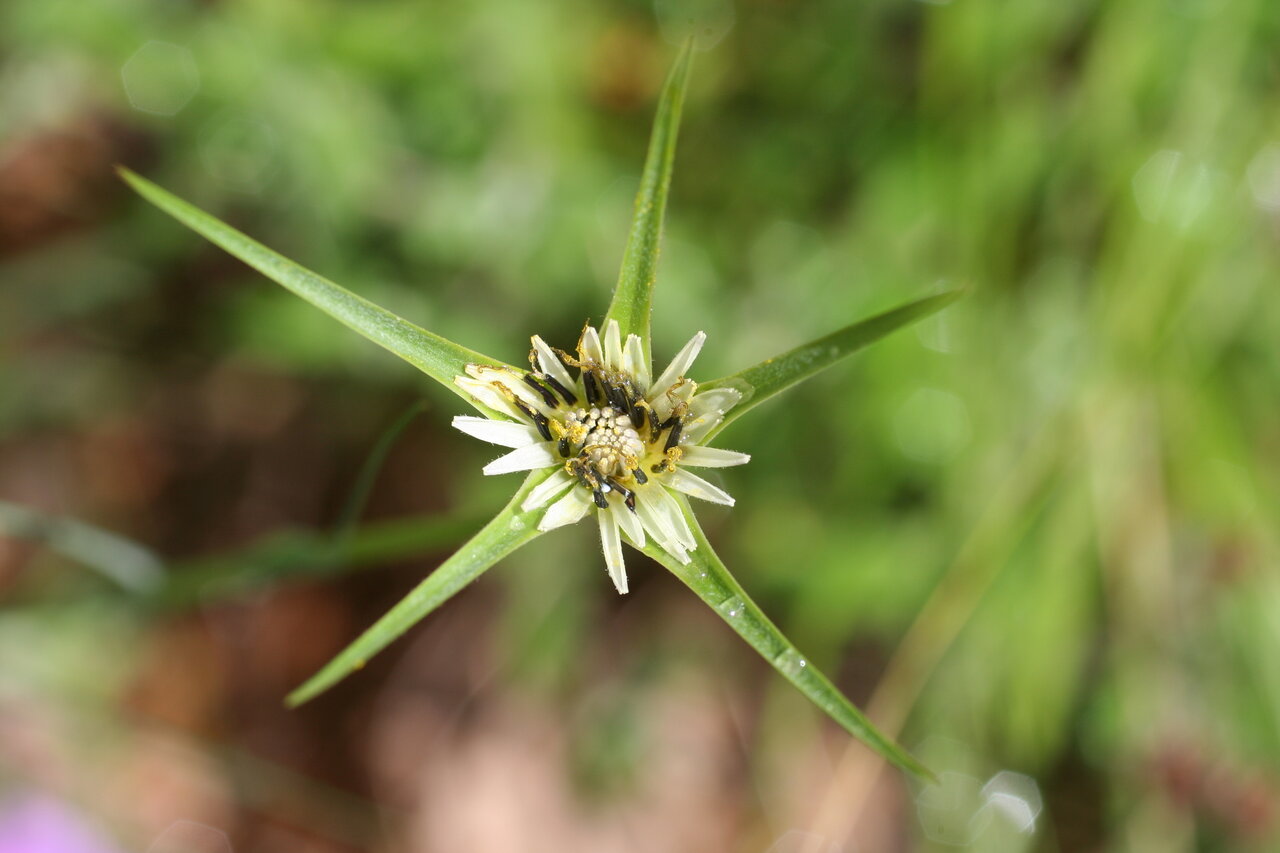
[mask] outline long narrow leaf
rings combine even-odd
[[[680,502],[697,540],[697,548],[689,554],[691,562],[684,566],[651,540],[643,551],[667,568],[689,587],[781,674],[842,727],[892,764],[923,778],[932,780],[933,774],[902,748],[876,729],[866,717],[810,662],[805,659],[794,646],[749,597],[712,549],[685,500],[681,497]]]
[[[636,199],[634,217],[620,273],[606,318],[617,320],[624,335],[635,333],[641,338],[645,360],[651,359],[650,322],[652,295],[660,246],[663,223],[672,173],[679,125],[688,81],[692,55],[692,39],[683,47],[665,83],[658,106],[640,186]]]
[[[339,540],[326,532],[290,531],[274,534],[236,551],[174,563],[163,584],[142,598],[144,603],[157,609],[175,609],[240,596],[259,589],[299,580],[310,581],[379,566],[407,556],[443,550],[463,541],[485,522],[471,513],[463,515],[423,515],[364,524],[345,533]]]
[[[502,511],[363,634],[312,677],[288,696],[287,705],[294,707],[308,701],[362,667],[368,659],[398,638],[418,622],[504,557],[539,535],[536,520],[545,510],[520,511],[519,506],[529,490],[546,477],[546,472],[535,472],[526,479],[525,483]]]
[[[851,325],[729,376],[699,384],[700,388],[730,387],[742,392],[742,400],[726,414],[725,420],[707,435],[708,440],[746,412],[777,394],[831,366],[838,361],[896,330],[919,320],[949,305],[962,295],[964,291],[950,291],[912,302]]]
[[[287,289],[311,303],[362,335],[412,364],[472,405],[480,409],[467,393],[453,384],[454,377],[462,374],[466,363],[498,364],[502,363],[419,327],[301,266],[248,237],[235,229],[125,168],[119,168],[120,176],[142,196],[163,211]]]
[[[335,527],[334,540],[341,546],[345,546],[363,513],[375,483],[390,452],[404,431],[414,419],[426,409],[424,401],[416,401],[379,436],[360,470]]]
[[[0,535],[41,543],[52,551],[95,570],[125,590],[137,593],[155,589],[164,579],[161,561],[146,547],[116,534],[69,517],[52,515],[18,504],[0,501]]]

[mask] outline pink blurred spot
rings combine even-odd
[[[119,849],[106,841],[66,804],[52,798],[35,794],[19,794],[0,801],[0,853],[119,853]]]

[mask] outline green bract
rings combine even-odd
[[[254,268],[418,368],[495,421],[510,420],[510,414],[478,400],[455,381],[482,366],[523,374],[519,369],[470,350],[411,323],[283,257],[133,173],[122,169],[122,177],[150,202]],[[651,536],[642,549],[684,582],[787,679],[844,728],[895,765],[925,777],[931,773],[884,735],[823,676],[758,609],[714,552],[681,494],[672,511],[683,516],[695,548],[665,548]],[[506,507],[358,639],[288,697],[289,705],[303,703],[337,683],[498,561],[542,533],[539,527],[549,508],[526,499],[536,487],[565,468],[552,466],[531,472]],[[623,338],[635,334],[640,346],[637,370],[647,376],[651,369],[650,310],[660,238],[673,165],[679,119],[688,80],[692,49],[685,45],[662,92],[621,271],[605,321],[616,322]],[[924,298],[850,326],[737,373],[698,386],[705,391],[726,387],[721,397],[736,401],[700,439],[704,445],[742,413],[885,335],[941,309],[958,296],[953,292]],[[645,434],[661,436],[656,423]]]

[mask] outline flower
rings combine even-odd
[[[749,462],[749,455],[699,444],[742,396],[732,387],[698,391],[697,383],[684,376],[705,342],[705,333],[698,332],[653,382],[639,336],[632,334],[623,342],[618,322],[610,319],[602,337],[594,326],[584,326],[575,357],[547,345],[539,335],[531,337],[530,371],[469,363],[454,382],[482,405],[503,417],[455,416],[452,425],[470,436],[513,449],[482,469],[488,475],[551,468],[558,469],[529,492],[521,507],[525,512],[551,503],[537,527],[544,532],[577,522],[595,509],[608,571],[619,593],[628,592],[621,538],[642,549],[648,536],[684,565],[697,542],[671,490],[732,507],[731,495],[685,468],[734,466]]]
[[[898,766],[932,779],[928,770],[871,725],[870,721],[799,653],[754,604],[708,544],[695,518],[686,514],[684,494],[732,506],[733,498],[686,468],[733,466],[749,461],[748,455],[704,446],[719,426],[886,334],[934,312],[959,296],[954,291],[925,298],[853,324],[716,381],[703,391],[685,375],[706,339],[698,332],[657,379],[650,381],[649,323],[658,251],[693,43],[688,40],[664,86],[636,201],[634,221],[602,335],[588,324],[581,333],[575,358],[533,336],[529,371],[503,364],[415,325],[279,255],[127,170],[120,172],[145,198],[274,280],[469,399],[488,417],[456,417],[453,424],[465,433],[512,450],[484,467],[485,474],[533,471],[507,506],[386,614],[287,698],[294,707],[334,685],[501,559],[545,531],[576,522],[595,509],[608,571],[620,594],[628,591],[621,545],[623,537],[672,571],[804,694],[853,735]],[[537,510],[542,514],[535,530],[525,522]],[[734,386],[751,389],[745,398]]]

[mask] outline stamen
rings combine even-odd
[[[559,408],[559,402],[552,393],[535,379],[533,374],[527,373],[523,375],[523,381],[537,392],[538,392],[549,408]]]
[[[552,440],[552,435],[550,430],[549,421],[547,417],[534,409],[522,400],[517,397],[513,396],[511,402],[523,413],[533,421],[539,432],[545,440]]]
[[[601,489],[595,489],[593,492],[593,499],[597,507],[601,509],[608,509],[608,501]]]
[[[638,483],[642,485],[648,483],[648,477],[644,473],[642,469],[638,467],[632,469],[631,473]]]
[[[543,374],[539,377],[563,397],[566,403],[571,406],[576,405],[578,401],[577,396],[552,376],[548,374]]]
[[[635,492],[623,486],[615,480],[611,479],[606,482],[610,487],[624,496],[624,503],[631,511],[635,511],[636,496]]]
[[[565,466],[566,470],[577,479],[580,484],[589,490],[594,490],[597,485],[596,481],[588,472],[582,459],[575,458],[568,461]]]
[[[678,445],[683,427],[683,423],[678,421],[671,429],[664,447],[664,452],[669,451]]]
[[[549,441],[553,438],[549,425],[549,421],[546,416],[538,412],[532,413],[534,419],[535,425],[539,432],[545,440]]]
[[[582,377],[586,398],[588,403],[594,406],[602,402],[601,396],[601,392],[597,383],[598,380],[593,371],[589,370],[583,370]]]
[[[605,389],[606,395],[614,408],[622,412],[626,412],[629,408],[625,393],[621,388],[611,383],[605,383]]]

